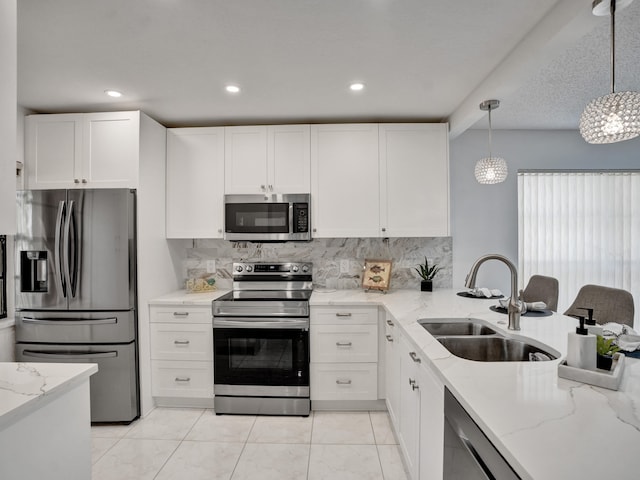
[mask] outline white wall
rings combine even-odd
[[[508,164],[509,176],[504,183],[496,185],[479,185],[474,178],[474,167],[477,160],[488,155],[488,132],[484,130],[469,130],[451,142],[450,151],[452,235],[453,239],[453,288],[462,288],[470,266],[479,256],[489,253],[497,253],[505,255],[517,265],[518,240],[517,235],[517,181],[516,173],[518,169],[640,169],[640,138],[611,145],[591,145],[586,143],[577,131],[535,131],[503,130],[493,131],[493,154],[505,158]],[[492,261],[481,266],[477,285],[500,289],[506,293],[510,292],[508,268],[498,262]],[[529,279],[520,279],[520,285],[524,284]]]

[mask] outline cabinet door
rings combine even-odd
[[[140,115],[138,111],[124,112],[91,113],[84,116],[83,127],[83,142],[82,167],[79,173],[82,186],[89,188],[137,188],[138,184],[140,129]]]
[[[400,382],[400,348],[398,342],[397,327],[395,327],[395,320],[388,316],[386,320],[385,337],[385,360],[386,404],[392,423],[396,426],[396,430],[398,430],[400,410],[400,391],[401,387]]]
[[[25,152],[26,189],[54,189],[71,188],[78,185],[81,177],[75,173],[80,169],[82,144],[82,114],[60,114],[58,115],[31,115],[26,117]]]
[[[223,238],[224,155],[224,127],[216,128],[188,128],[168,129],[167,137],[167,238]]]
[[[268,190],[280,193],[310,193],[310,125],[278,125],[268,127],[268,148],[267,152],[268,168],[268,175],[267,186]]]
[[[313,236],[321,238],[368,237],[379,237],[378,124],[350,124],[332,125],[311,125],[312,208]]]
[[[383,236],[398,237],[428,237],[449,235],[449,173],[448,150],[448,124],[379,124],[380,173],[380,191],[381,227]]]
[[[403,337],[400,341],[400,426],[400,446],[403,452],[411,478],[417,479],[419,470],[420,436],[420,386],[418,377],[419,363],[412,357],[411,353],[416,354],[415,350]]]
[[[441,381],[436,378],[427,365],[421,365],[418,371],[418,380],[420,391],[420,443],[419,466],[419,476],[420,480],[442,479],[443,473],[444,410],[444,387]]]
[[[225,127],[225,193],[231,194],[242,193],[254,194],[267,192],[267,126],[243,126],[241,127]]]

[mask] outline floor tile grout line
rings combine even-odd
[[[246,448],[251,432],[255,426],[257,419],[257,415],[253,415],[253,422],[251,426],[243,443],[242,449],[236,460],[235,464],[230,476],[229,475],[229,480],[232,480],[244,452]]]

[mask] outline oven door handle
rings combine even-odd
[[[300,329],[304,330],[309,328],[309,319],[279,319],[275,320],[269,319],[262,319],[258,320],[254,318],[234,318],[233,320],[216,318],[214,316],[213,323],[213,328],[224,328],[267,329]]]

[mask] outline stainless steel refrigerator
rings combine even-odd
[[[90,379],[91,422],[128,423],[139,417],[139,393],[137,347],[136,232],[136,192],[128,189],[103,189],[89,190],[26,190],[17,192],[18,224],[15,238],[16,292],[16,360],[27,362],[98,363],[99,372]]]

